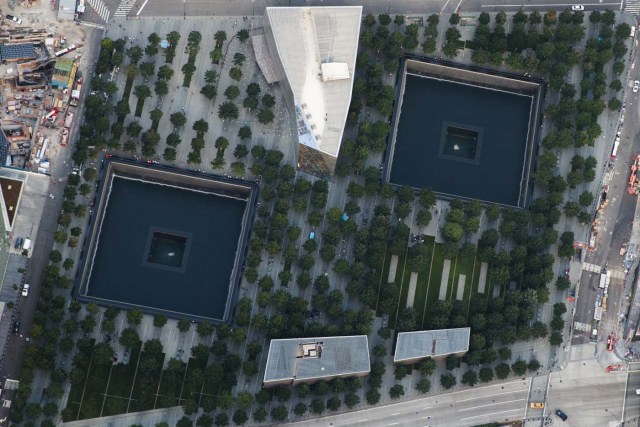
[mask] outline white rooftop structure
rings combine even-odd
[[[411,363],[429,357],[439,357],[451,354],[458,354],[468,352],[470,334],[470,328],[461,328],[424,331],[406,332],[398,333],[394,358],[394,363]]]
[[[286,81],[285,96],[288,100],[291,109],[295,110],[299,142],[323,154],[333,157],[338,155],[351,98],[358,44],[362,10],[362,6],[346,6],[342,7],[267,7],[265,13],[265,29],[272,60],[278,63],[280,81]]]
[[[282,384],[294,384],[332,378],[365,375],[370,372],[370,365],[367,335],[351,336],[308,338],[278,339],[271,340],[267,360],[263,384],[266,386]]]

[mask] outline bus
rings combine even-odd
[[[616,138],[611,154],[611,158],[614,159],[615,159],[617,155],[617,151],[619,147],[620,139],[618,138]]]
[[[600,278],[599,288],[603,289],[605,288],[606,280],[606,274],[602,274],[601,273]]]

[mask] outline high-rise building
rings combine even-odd
[[[265,12],[264,25],[265,34],[252,37],[258,63],[267,81],[280,83],[287,105],[295,117],[298,143],[298,168],[307,173],[322,177],[330,176],[335,169],[351,99],[362,12],[362,6],[347,6],[343,7],[268,7]]]

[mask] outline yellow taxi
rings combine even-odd
[[[544,403],[542,402],[531,402],[530,404],[530,408],[535,409],[543,409],[544,407]]]

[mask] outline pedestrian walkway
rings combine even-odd
[[[585,262],[582,265],[582,269],[588,271],[596,273],[600,273],[602,271],[602,267],[597,265],[592,264]]]
[[[465,283],[466,279],[466,275],[462,274],[460,274],[458,278],[458,284],[456,296],[456,300],[461,301],[463,300],[464,294]]]
[[[388,283],[394,283],[396,275],[398,262],[399,259],[397,255],[393,255],[391,259],[390,266],[388,274]]]
[[[415,297],[416,287],[417,283],[418,273],[414,272],[412,272],[410,277],[409,288],[407,299],[406,307],[413,307]]]
[[[626,274],[624,272],[619,270],[609,269],[609,274],[611,278],[615,278],[623,280],[626,278]]]
[[[592,264],[585,262],[582,265],[582,269],[588,271],[595,273],[602,273],[602,266]],[[624,280],[626,276],[625,272],[623,271],[610,268],[608,271],[610,277],[619,279]]]
[[[592,328],[593,327],[589,324],[579,322],[575,321],[577,322],[574,322],[574,329],[577,330],[587,332],[591,332]]]
[[[121,0],[120,4],[119,5],[114,14],[114,18],[119,18],[126,17],[129,13],[133,7],[135,3],[135,0]]]
[[[451,264],[451,260],[445,259],[442,272],[440,288],[439,296],[439,300],[447,300],[447,294],[449,277]]]
[[[99,16],[107,23],[110,16],[110,12],[109,10],[102,0],[87,0],[90,5]]]
[[[631,14],[636,15],[640,13],[640,0],[626,0],[624,4],[624,12]]]
[[[482,262],[480,272],[478,286],[478,293],[484,294],[485,290],[488,267],[488,263],[484,262]]]

